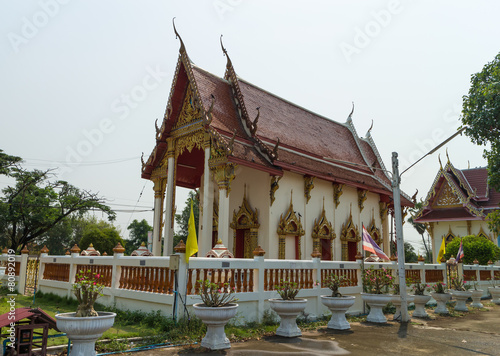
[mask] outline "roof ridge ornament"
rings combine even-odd
[[[446,146],[446,154],[447,160],[447,164],[451,164],[450,159],[448,155],[448,149]]]
[[[354,100],[352,103],[352,109],[347,119],[347,122],[352,121],[352,116],[354,112]]]
[[[440,166],[441,170],[443,170],[442,162],[441,162],[440,158],[440,154],[438,154],[438,159]]]
[[[260,107],[258,107],[256,108],[257,112],[257,115],[252,124],[252,128],[251,126],[250,131],[253,137],[255,134],[257,129],[257,125],[260,114]]]
[[[373,127],[374,122],[373,118],[371,124],[371,125],[367,132],[365,136],[368,137],[372,136],[371,135],[371,131]],[[353,108],[354,110],[354,107]]]
[[[220,42],[224,57],[225,55],[227,59],[226,68],[232,67],[232,63],[227,51],[224,46],[222,40],[223,35],[221,33],[220,38]]]
[[[179,39],[181,44],[181,46],[179,50],[181,52],[185,52],[185,47],[183,41],[181,37],[177,31],[175,25],[175,18],[174,16],[172,20],[174,32],[176,36],[176,39]]]

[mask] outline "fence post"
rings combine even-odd
[[[114,304],[115,292],[117,287],[117,283],[119,282],[121,275],[121,267],[117,266],[119,258],[123,257],[124,256],[125,248],[120,244],[122,243],[118,243],[113,249],[112,273],[110,292],[111,296],[110,297],[110,302],[112,306]]]
[[[182,239],[174,248],[175,254],[179,255],[179,267],[177,272],[177,291],[176,291],[178,295],[174,295],[177,301],[177,311],[173,310],[174,318],[177,318],[177,312],[180,312],[180,316],[185,316],[185,308],[182,307],[182,301],[187,304],[187,279],[188,265],[186,262],[186,247]],[[175,306],[173,304],[172,308]]]
[[[71,254],[70,268],[68,285],[67,296],[69,299],[73,295],[72,290],[72,285],[75,280],[75,279],[77,272],[77,265],[78,263],[77,258],[78,258],[81,251],[81,250],[76,243],[70,250]]]
[[[264,295],[264,274],[265,268],[262,268],[264,260],[265,251],[259,246],[253,251],[255,266],[256,268],[253,269],[254,277],[254,290],[251,292],[258,292],[257,311],[257,316],[256,321],[260,323],[262,321],[262,317],[265,310],[264,304],[265,300]]]
[[[425,286],[426,282],[426,276],[425,259],[421,256],[419,256],[418,259],[418,264],[421,266],[423,266],[421,270],[420,268],[420,283],[424,284]]]
[[[316,247],[311,254],[314,269],[316,270],[316,278],[313,282],[313,287],[315,283],[318,280],[320,284],[319,289],[320,290],[322,283],[321,277],[322,273],[321,268],[322,270],[321,261],[321,254],[318,250]],[[322,314],[322,306],[320,294],[322,294],[315,289],[313,289],[317,292],[315,298],[315,307],[316,305],[315,311],[316,317],[317,317]]]
[[[441,264],[444,267],[443,272],[443,281],[446,285],[448,289],[450,287],[448,282],[447,273],[447,267],[446,260],[443,258],[442,257]]]
[[[21,259],[19,273],[18,290],[18,294],[20,294],[24,295],[25,291],[26,281],[26,273],[27,269],[28,257],[29,252],[26,246],[25,246],[21,252]]]

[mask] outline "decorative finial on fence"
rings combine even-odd
[[[355,259],[358,260],[362,260],[363,258],[363,256],[358,250],[356,256],[355,254]]]
[[[420,262],[424,262],[425,260],[425,258],[423,256],[419,255],[418,258],[419,263]]]
[[[495,263],[491,260],[489,260],[488,262],[488,266],[489,264],[490,266],[494,264]]]
[[[68,250],[66,250],[65,255],[70,255],[70,251]]]
[[[478,265],[479,263],[480,262],[476,259],[474,259],[473,263],[474,265]]]
[[[103,253],[103,256],[107,256],[108,255],[106,251]]]
[[[8,254],[8,248],[6,247],[2,250],[2,254]]]
[[[174,251],[177,253],[185,253],[186,251],[186,246],[183,240],[180,240],[178,244],[174,247]]]
[[[317,248],[314,248],[313,252],[311,253],[311,257],[314,258],[321,258],[321,254],[318,250]],[[356,257],[357,259],[357,256]],[[362,256],[361,257],[362,259]]]
[[[76,243],[70,250],[71,253],[75,253],[79,254],[81,251],[81,250]]]
[[[258,247],[253,250],[253,255],[256,256],[264,256],[266,252],[265,251],[260,245]]]
[[[21,254],[29,254],[29,251],[26,245],[25,245],[23,249],[21,250]]]
[[[116,253],[123,253],[125,252],[125,248],[122,246],[120,242],[118,242],[118,244],[113,248],[113,252]]]
[[[40,251],[41,253],[48,254],[49,252],[49,250],[45,244],[44,246]]]
[[[398,259],[393,253],[390,258],[391,261],[397,261]]]
[[[446,258],[443,256],[440,261],[442,263],[446,263]]]

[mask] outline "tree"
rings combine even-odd
[[[105,252],[109,255],[113,255],[113,249],[119,242],[126,248],[126,244],[120,236],[119,232],[115,226],[107,222],[103,221],[98,221],[100,222],[88,224],[85,228],[82,239],[80,240],[79,247],[83,250],[87,249],[91,245],[102,254]]]
[[[4,153],[4,151],[0,149],[0,174],[5,175],[9,175],[11,171],[12,168],[18,163],[22,161],[23,160],[19,157],[15,156],[11,156]]]
[[[196,231],[198,231],[199,221],[199,202],[196,191],[189,191],[188,197],[186,201],[186,205],[183,210],[181,214],[175,214],[175,220],[178,226],[178,230],[174,235],[173,246],[176,246],[181,239],[186,242],[188,234],[188,224],[190,215],[191,201],[192,199],[193,203],[193,212],[195,221]]]
[[[2,189],[3,195],[0,199],[0,234],[3,241],[16,251],[23,248],[27,243],[44,235],[66,218],[84,212],[97,209],[107,214],[110,219],[114,219],[115,213],[107,206],[103,204],[103,200],[95,194],[85,190],[81,190],[64,181],[58,180],[51,180],[52,174],[48,171],[33,170],[29,171],[18,168],[10,169],[10,174],[16,181],[15,185]]]
[[[86,216],[78,214],[79,215],[73,216],[73,215],[65,218],[46,233],[32,242],[39,247],[46,245],[52,255],[64,255],[66,251],[70,249],[74,244],[78,244],[83,236],[84,231],[87,226],[91,224],[97,224],[98,220],[92,216]],[[34,249],[30,246],[30,253]]]
[[[493,212],[488,214],[488,226],[491,231],[496,235],[494,236],[500,236],[500,210],[494,210]]]
[[[409,242],[405,242],[404,245],[405,259],[405,263],[413,263],[418,261],[418,257],[415,252],[414,248]],[[391,247],[392,250],[397,251],[397,246],[395,242],[391,242]]]
[[[130,237],[127,242],[126,253],[130,255],[133,251],[140,247],[143,242],[147,244],[148,236],[148,232],[153,229],[144,218],[140,223],[137,219],[134,219],[130,225],[126,228],[130,231]]]
[[[423,245],[425,249],[425,255],[428,260],[428,262],[432,262],[432,255],[430,247],[430,243],[426,242],[424,234],[427,232],[427,228],[426,224],[416,223],[414,220],[419,212],[423,206],[423,202],[422,200],[418,202],[415,202],[414,207],[409,209],[411,217],[407,220],[415,229],[421,236]]]
[[[468,95],[463,96],[462,119],[462,127],[465,127],[465,134],[471,138],[472,142],[481,145],[487,145],[488,143],[492,146],[489,151],[485,149],[483,154],[488,162],[489,183],[491,187],[500,192],[500,52],[492,62],[486,64],[481,72],[472,75],[471,80],[471,85]]]
[[[464,254],[463,262],[466,264],[472,264],[477,259],[480,265],[487,265],[488,261],[490,260],[494,262],[500,258],[500,248],[487,238],[483,236],[469,235],[462,238]],[[456,237],[446,245],[446,250],[444,257],[448,259],[457,255],[460,244],[460,238]]]

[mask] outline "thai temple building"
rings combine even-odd
[[[433,256],[437,256],[443,238],[447,244],[454,238],[469,235],[481,235],[486,237],[497,244],[499,237],[489,230],[486,217],[492,210],[499,209],[500,193],[488,187],[488,172],[486,167],[460,170],[454,167],[449,159],[444,168],[441,166],[428,193],[422,208],[414,222],[427,224],[429,233],[432,239]]]
[[[309,259],[316,248],[324,260],[354,260],[357,253],[362,251],[361,241],[363,223],[377,243],[389,254],[389,215],[393,199],[390,179],[369,130],[364,138],[359,137],[353,124],[352,111],[344,123],[332,121],[270,93],[238,77],[226,50],[222,45],[222,50],[227,59],[225,74],[221,77],[210,73],[194,65],[189,58],[182,40],[176,31],[180,41],[180,51],[163,121],[160,126],[156,125],[156,145],[148,158],[142,162],[142,177],[154,182],[155,205],[154,214],[153,255],[168,255],[172,253],[176,187],[198,189],[200,202],[198,240],[199,256],[204,256],[220,241],[237,258],[253,258],[253,251],[259,244],[266,252],[266,259]],[[402,206],[413,206],[412,202],[403,194],[401,198]]]

